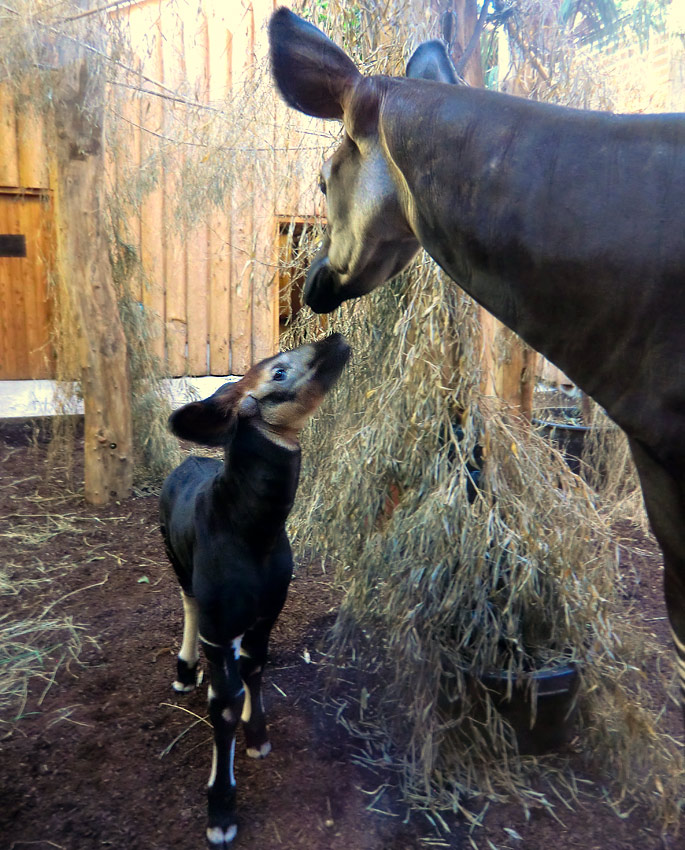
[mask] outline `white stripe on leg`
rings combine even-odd
[[[182,591],[181,593],[184,611],[184,620],[183,639],[181,648],[179,652],[179,657],[191,667],[195,666],[199,658],[198,639],[198,605],[196,599],[187,595]]]
[[[244,694],[245,692],[243,708],[241,715],[241,721],[246,723],[250,720],[252,711],[251,710],[251,698],[249,688],[246,686],[244,686]]]

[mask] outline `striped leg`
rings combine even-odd
[[[240,662],[240,672],[246,691],[242,718],[248,757],[263,758],[271,751],[271,745],[269,741],[261,690],[262,673],[267,659],[267,647],[273,620],[259,620],[255,626],[246,632],[242,644]]]
[[[184,613],[184,625],[182,645],[177,658],[177,677],[172,686],[177,693],[185,693],[193,690],[202,681],[202,675],[198,668],[199,653],[198,648],[198,607],[196,599],[181,591]]]
[[[234,771],[235,734],[243,707],[244,693],[238,663],[240,639],[236,639],[230,647],[223,647],[212,644],[202,639],[204,651],[208,661],[210,681],[208,696],[209,715],[214,732],[213,757],[212,767],[207,789],[208,813],[207,839],[211,849],[226,848],[235,838],[237,831],[236,808],[236,786]]]

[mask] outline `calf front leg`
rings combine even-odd
[[[214,733],[213,758],[212,767],[207,789],[208,813],[207,839],[212,849],[225,847],[234,839],[237,832],[236,807],[236,784],[234,774],[235,733],[244,704],[244,691],[238,665],[240,642],[239,637],[228,648],[201,641],[208,661],[210,683],[208,695],[209,714]]]
[[[193,690],[202,680],[201,673],[198,669],[199,652],[198,647],[198,605],[195,598],[181,591],[184,613],[184,624],[182,645],[177,657],[177,677],[172,686],[177,693],[186,693]]]

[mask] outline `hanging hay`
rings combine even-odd
[[[589,429],[585,441],[582,458],[584,462],[584,475],[589,484],[601,497],[605,516],[610,523],[621,520],[634,524],[644,533],[650,533],[649,526],[639,481],[626,436],[606,415],[600,407],[593,403],[590,409]]]
[[[404,796],[420,809],[461,811],[474,826],[484,800],[515,796],[525,806],[552,806],[557,796],[572,806],[581,788],[568,760],[524,758],[517,753],[515,735],[488,697],[472,685],[485,671],[504,671],[510,677],[573,662],[581,671],[580,740],[585,758],[607,776],[606,800],[618,810],[641,801],[665,827],[677,826],[681,804],[682,762],[678,746],[663,731],[660,705],[653,704],[640,671],[659,662],[657,651],[620,596],[621,578],[609,524],[617,517],[605,507],[620,494],[639,504],[623,437],[612,428],[596,429],[602,440],[587,449],[598,469],[611,468],[599,494],[570,471],[561,454],[539,435],[519,426],[502,405],[482,395],[481,342],[475,306],[424,257],[400,278],[358,303],[345,305],[328,324],[347,335],[355,352],[351,367],[307,437],[300,495],[290,527],[301,558],[314,552],[334,567],[346,594],[330,640],[332,675],[357,682],[358,694],[332,692],[338,718],[361,742],[363,763],[395,771]],[[570,55],[570,41],[561,37],[551,53],[554,79],[546,72],[533,96],[587,106],[609,105],[605,77],[594,74],[596,57]],[[320,331],[320,319],[294,321],[285,344],[297,344]]]
[[[574,797],[568,769],[517,756],[512,731],[488,701],[484,716],[471,683],[484,671],[505,671],[511,676],[573,662],[582,670],[582,738],[588,760],[596,759],[621,781],[617,793],[654,804],[666,823],[676,822],[681,765],[673,744],[659,732],[658,707],[650,706],[639,671],[655,661],[648,636],[625,610],[618,593],[621,583],[610,533],[594,493],[546,440],[514,423],[503,407],[480,394],[480,348],[473,304],[429,262],[424,261],[364,301],[345,307],[334,328],[347,334],[355,353],[350,371],[308,436],[298,507],[291,523],[296,546],[303,555],[313,550],[335,565],[346,594],[332,636],[331,656],[363,682],[363,704],[343,712],[348,727],[368,742],[368,761],[393,765],[406,796],[419,806],[461,809],[467,796],[513,793],[530,805],[542,802],[531,781],[541,776],[567,797]],[[307,336],[302,324],[293,330],[293,342]]]

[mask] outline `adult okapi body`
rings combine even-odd
[[[209,714],[214,733],[213,763],[208,786],[208,841],[212,847],[225,847],[237,833],[233,760],[237,724],[242,718],[248,755],[259,758],[271,751],[261,697],[261,681],[270,632],[284,604],[294,565],[285,526],[297,489],[300,466],[299,431],[339,377],[350,355],[349,346],[338,333],[325,339],[267,359],[252,367],[240,381],[222,386],[207,400],[189,403],[172,414],[169,425],[177,436],[206,446],[224,447],[224,460],[190,456],[166,478],[160,497],[161,527],[167,553],[181,586],[185,617],[183,638],[173,687],[178,693],[192,690],[198,683],[198,640],[202,645],[209,667]]]
[[[649,518],[664,555],[666,602],[677,652],[681,689],[685,694],[685,115],[618,115],[570,109],[448,83],[454,80],[441,42],[423,44],[409,63],[409,78],[363,77],[346,54],[318,29],[281,7],[270,21],[272,72],[285,102],[306,114],[344,122],[345,137],[321,170],[321,186],[327,197],[328,234],[306,280],[305,302],[316,312],[330,312],[347,299],[363,296],[398,273],[422,246],[452,279],[593,397],[627,434],[640,479]]]

